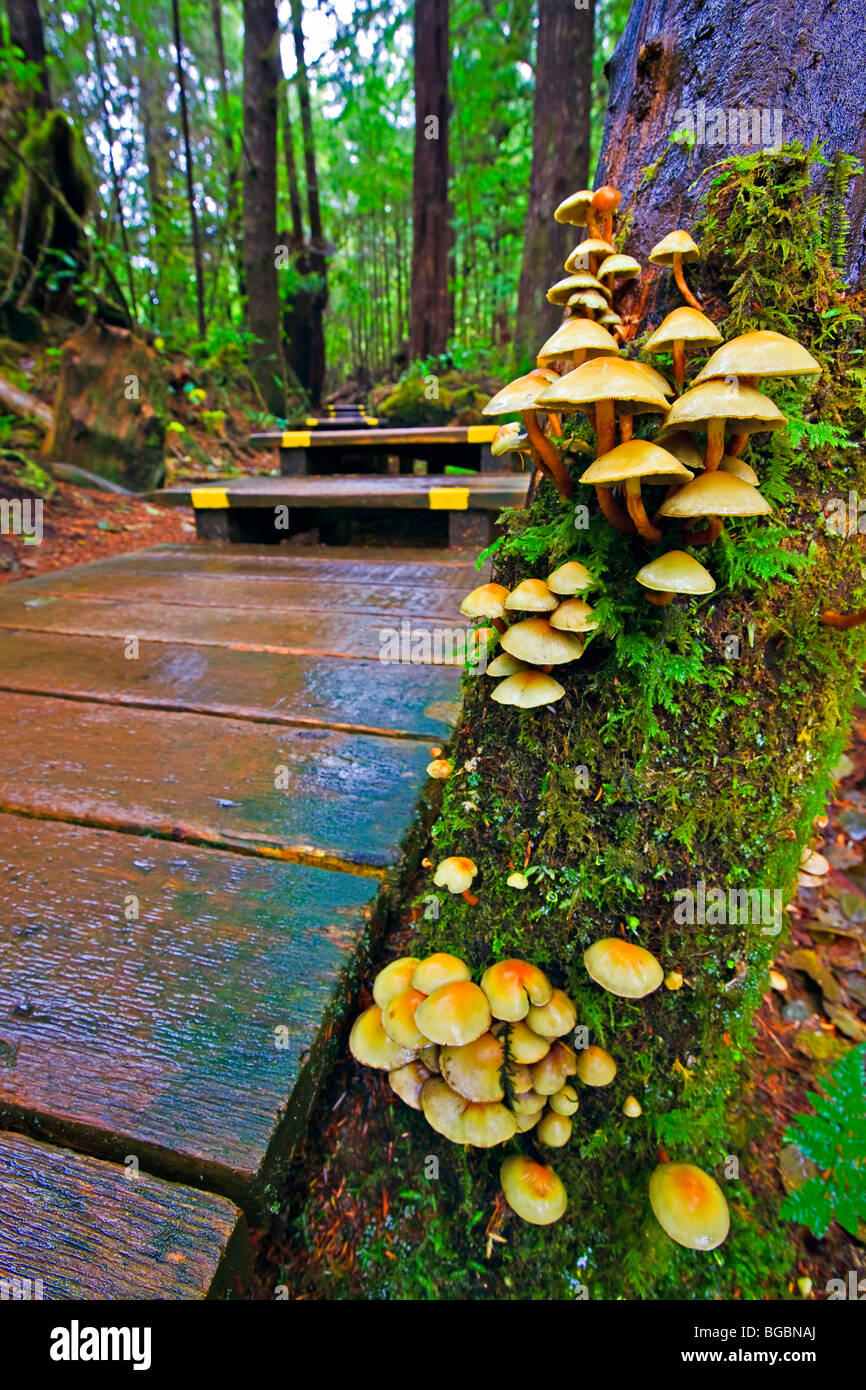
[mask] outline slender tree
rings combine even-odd
[[[211,0],[211,15],[214,33],[220,90],[219,111],[226,157],[226,219],[228,235],[233,245],[240,291],[243,295],[243,254],[241,245],[242,227],[238,188],[239,162],[230,122],[228,74],[223,31],[221,0]]]
[[[38,0],[6,0],[10,43],[20,49],[26,59],[37,66],[39,74],[38,85],[31,97],[31,104],[43,114],[52,107],[51,91],[47,67],[43,27]]]
[[[283,361],[280,334],[276,255],[277,89],[280,81],[279,34],[274,0],[244,0],[244,127],[243,150],[243,231],[247,324],[256,341],[251,354],[251,367],[269,409],[280,416],[285,410]]]
[[[529,353],[540,332],[543,339],[548,329],[552,331],[561,313],[545,302],[545,291],[551,280],[558,278],[564,259],[575,243],[574,228],[553,221],[551,212],[566,196],[586,185],[589,169],[593,64],[594,0],[588,0],[585,9],[559,0],[539,0],[534,98],[532,166],[518,298],[515,339],[518,354]]]
[[[453,298],[449,282],[453,237],[448,193],[449,183],[448,134],[449,114],[448,82],[449,74],[449,0],[416,0],[414,22],[415,124],[413,188],[413,244],[411,290],[410,358],[422,358],[443,352],[454,330]]]
[[[186,90],[186,82],[183,58],[183,46],[179,10],[179,0],[172,0],[172,13],[177,77],[179,93],[187,191],[195,274],[198,334],[202,339],[206,333],[204,276],[201,240],[194,184],[194,170]]]
[[[325,376],[325,343],[323,319],[328,297],[326,248],[323,235],[311,106],[304,45],[302,0],[291,0],[291,25],[296,64],[295,83],[297,87],[300,111],[310,235],[309,248],[304,269],[315,278],[308,313],[308,344],[301,345],[306,368],[300,378],[315,404],[320,398]]]

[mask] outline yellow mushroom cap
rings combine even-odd
[[[822,877],[828,875],[831,867],[827,858],[818,852],[804,847],[801,857],[800,866],[800,871],[815,877]]]
[[[582,600],[578,598],[569,598],[559,605],[558,609],[550,617],[551,626],[557,630],[582,633],[596,630],[599,624],[593,617],[594,609]]]
[[[538,395],[556,379],[556,373],[547,368],[535,368],[527,374],[516,379],[496,393],[483,408],[482,414],[489,415],[508,414],[533,409]]]
[[[617,356],[620,352],[620,347],[606,328],[590,319],[573,317],[565,320],[555,332],[550,336],[539,351],[537,359],[540,366],[552,362],[577,350],[585,351],[588,359],[601,355]]]
[[[723,419],[729,422],[728,428],[737,433],[748,433],[773,430],[785,426],[786,420],[771,399],[753,387],[712,379],[693,386],[671,405],[664,427],[664,433],[681,426],[700,428],[710,420]],[[572,373],[568,374],[541,393],[559,389]]]
[[[675,393],[674,388],[659,371],[650,364],[640,361],[636,361],[632,364],[638,368],[663,396],[672,398]]]
[[[471,972],[467,964],[456,956],[443,952],[434,953],[418,963],[411,977],[411,987],[428,995],[444,985],[471,979]]]
[[[518,1115],[534,1115],[538,1118],[546,1105],[546,1097],[531,1089],[525,1092],[514,1094],[511,1103],[514,1113]]]
[[[681,550],[673,550],[658,557],[641,568],[636,576],[637,582],[654,591],[690,594],[703,594],[712,592],[716,586],[712,576],[699,561]]]
[[[378,1008],[383,1009],[393,997],[411,987],[413,974],[420,962],[418,958],[412,956],[399,958],[391,962],[376,975],[373,985],[373,998]]]
[[[498,457],[510,452],[530,451],[530,440],[519,422],[507,422],[498,427],[490,444],[491,455]]]
[[[454,894],[462,893],[469,888],[478,871],[474,861],[462,856],[451,856],[441,861],[437,867],[434,877],[434,884],[439,887],[444,887]]]
[[[594,312],[606,312],[609,307],[606,300],[600,292],[590,289],[579,288],[569,291],[567,299],[562,298],[562,285],[553,287],[557,294],[557,298],[551,298],[551,291],[547,296],[550,302],[560,305],[564,302],[570,308],[581,308]]]
[[[725,343],[715,351],[694,380],[699,383],[715,378],[731,376],[780,377],[820,375],[821,369],[818,363],[804,347],[791,338],[774,331],[762,330],[746,333]]]
[[[639,999],[658,989],[663,979],[663,970],[656,958],[646,949],[634,943],[614,937],[600,940],[592,944],[584,953],[584,963],[591,978],[605,989],[619,997]]]
[[[578,1093],[572,1085],[564,1085],[561,1089],[550,1096],[548,1102],[552,1110],[558,1114],[571,1116],[579,1109],[579,1100]]]
[[[623,1113],[630,1118],[638,1118],[642,1113],[642,1108],[636,1097],[630,1095],[625,1100],[623,1106]]]
[[[532,1129],[540,1120],[542,1111],[540,1110],[529,1114],[520,1114],[516,1112],[517,1128],[518,1133],[526,1132]]]
[[[592,204],[593,194],[591,190],[584,189],[576,192],[562,201],[554,211],[554,217],[557,222],[585,227],[589,210]]]
[[[350,1034],[349,1047],[352,1056],[363,1065],[382,1070],[391,1071],[404,1067],[416,1058],[416,1049],[400,1046],[388,1037],[382,1023],[382,1011],[374,1004],[362,1013],[355,1021]]]
[[[498,703],[524,709],[529,709],[551,704],[564,697],[565,691],[558,681],[547,673],[531,669],[523,669],[497,683],[490,697]]]
[[[526,875],[518,871],[515,871],[507,877],[506,881],[507,885],[521,891],[525,890],[529,885],[529,881]]]
[[[664,396],[651,384],[646,376],[635,363],[621,358],[609,357],[598,357],[572,370],[544,389],[538,396],[539,409],[578,408],[582,405],[613,399],[623,411],[644,412],[668,412],[668,405]]]
[[[665,1232],[680,1245],[697,1250],[711,1250],[722,1244],[729,1232],[729,1213],[726,1200],[718,1183],[708,1174],[691,1163],[663,1163],[654,1170],[649,1183],[649,1197],[653,1212]]]
[[[478,986],[469,981],[460,981],[439,987],[416,1008],[415,1021],[426,1038],[441,1045],[458,1046],[471,1042],[489,1029],[491,1016],[486,996]]]
[[[752,467],[741,458],[728,455],[724,455],[719,464],[719,469],[733,475],[754,486],[759,486],[758,476]]]
[[[528,669],[525,663],[520,661],[506,653],[501,653],[487,664],[485,674],[490,677],[500,678],[517,674]]]
[[[553,988],[545,974],[532,963],[516,959],[507,959],[489,966],[482,975],[481,986],[489,1002],[491,1012],[495,1018],[510,1022],[516,1022],[525,1018],[531,1006],[546,1004],[552,998]]]
[[[418,1028],[415,1019],[415,1012],[418,1006],[427,997],[423,992],[410,988],[392,998],[382,1011],[382,1022],[384,1030],[389,1038],[400,1046],[416,1051],[424,1047],[428,1041]]]
[[[605,295],[607,302],[612,298],[611,291],[591,271],[584,269],[577,269],[573,272],[571,272],[579,283],[579,288],[593,289]]]
[[[672,266],[674,254],[679,254],[685,262],[695,262],[699,257],[699,249],[689,233],[681,229],[677,229],[666,236],[652,248],[649,257],[650,262],[657,265]]]
[[[614,1058],[605,1050],[595,1045],[590,1045],[578,1054],[576,1071],[580,1081],[587,1085],[595,1087],[602,1087],[611,1083],[616,1075],[617,1067]]]
[[[533,1005],[526,1016],[526,1023],[531,1030],[541,1037],[551,1039],[558,1038],[572,1031],[576,1024],[577,1014],[573,1002],[561,989],[555,988],[546,1004],[539,1006]]]
[[[461,1142],[481,1148],[488,1148],[507,1141],[517,1133],[517,1117],[502,1103],[474,1103],[470,1102],[463,1113],[460,1124]]]
[[[700,472],[703,468],[703,453],[693,435],[684,429],[680,429],[669,433],[665,431],[662,438],[658,442],[663,445],[664,449],[689,468]]]
[[[541,1118],[536,1131],[536,1135],[539,1142],[549,1147],[561,1147],[567,1144],[572,1134],[572,1122],[569,1117],[549,1109]]]
[[[577,273],[588,268],[589,255],[604,256],[613,254],[614,249],[607,241],[597,237],[588,237],[576,246],[569,255],[565,262],[565,269],[571,273]]]
[[[541,1036],[532,1029],[525,1020],[517,1020],[507,1024],[501,1023],[494,1025],[494,1031],[500,1034],[506,1026],[509,1030],[509,1050],[511,1058],[517,1063],[523,1065],[531,1065],[541,1060],[550,1051],[551,1040]]]
[[[469,1103],[466,1099],[454,1092],[441,1077],[435,1076],[425,1082],[421,1092],[421,1108],[428,1123],[435,1131],[455,1143],[463,1142],[461,1126],[462,1117]]]
[[[669,990],[676,991],[680,989],[684,982],[684,977],[680,971],[674,970],[667,975],[664,980],[665,987]]]
[[[502,584],[488,583],[477,587],[464,597],[460,605],[460,612],[465,616],[472,618],[502,618],[504,611],[505,602],[508,596],[508,589]]]
[[[504,599],[504,608],[513,611],[549,612],[557,607],[557,599],[543,580],[536,578],[529,578],[520,582]]]
[[[426,771],[429,776],[438,780],[445,780],[450,776],[453,771],[453,765],[446,759],[439,758],[432,761],[427,766]]]
[[[649,441],[637,439],[632,439],[615,447],[601,456],[587,468],[580,478],[581,483],[607,487],[636,478],[647,482],[682,483],[689,482],[692,476],[689,469],[665,449]]]
[[[575,293],[593,295],[600,303],[601,307],[607,308],[607,299],[598,291],[581,286],[579,274],[571,274],[558,281],[547,290],[546,297],[550,303],[562,306],[571,302],[571,298]]]
[[[689,306],[682,306],[669,313],[645,344],[646,351],[659,352],[667,350],[676,342],[687,342],[693,347],[708,346],[722,342],[722,336],[715,324],[703,313]]]
[[[389,1083],[392,1089],[407,1105],[416,1110],[421,1110],[421,1094],[425,1083],[430,1078],[431,1074],[421,1059],[419,1059],[389,1073]]]
[[[502,1041],[490,1032],[486,1032],[472,1042],[459,1046],[447,1046],[440,1049],[439,1059],[441,1074],[451,1088],[468,1100],[476,1102],[490,1102],[503,1100],[504,1092],[501,1074],[504,1062],[504,1050]]]
[[[621,325],[623,321],[621,316],[613,310],[609,310],[599,315],[597,322],[606,327]]]
[[[684,518],[698,516],[743,516],[769,514],[772,510],[770,505],[754,487],[731,474],[720,470],[700,474],[681,488],[664,502],[659,510],[662,516]]]
[[[579,1071],[579,1064],[572,1049],[562,1042],[554,1042],[545,1057],[530,1067],[530,1071],[533,1089],[540,1095],[548,1096],[558,1093],[566,1083],[567,1078]]]
[[[629,255],[615,253],[607,257],[598,267],[598,274],[600,278],[608,276],[630,279],[637,277],[641,271],[640,263]]]
[[[504,1161],[500,1170],[500,1180],[507,1203],[523,1221],[536,1225],[549,1225],[561,1218],[567,1208],[567,1196],[563,1184],[553,1169],[518,1155],[512,1155]]]
[[[569,561],[556,568],[548,577],[547,582],[548,586],[553,593],[563,596],[570,596],[593,586],[596,582],[594,578],[582,563],[574,561]]]
[[[541,665],[563,664],[580,658],[583,653],[583,644],[578,636],[556,631],[545,618],[535,618],[521,621],[512,625],[502,636],[501,644],[504,650],[518,659]],[[518,680],[529,674],[525,672],[509,679]]]

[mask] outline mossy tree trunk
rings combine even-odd
[[[728,524],[722,538],[699,554],[718,584],[710,597],[659,608],[647,604],[633,577],[650,552],[608,527],[588,493],[589,526],[543,482],[528,512],[513,512],[494,576],[509,586],[528,576],[544,576],[565,559],[581,559],[601,582],[591,599],[602,624],[581,661],[555,669],[567,695],[553,706],[523,713],[491,702],[492,680],[468,677],[465,714],[431,856],[468,855],[479,865],[475,907],[442,891],[423,925],[424,945],[463,953],[476,969],[507,954],[536,960],[576,999],[579,1021],[618,1061],[616,1082],[598,1092],[582,1088],[573,1141],[563,1150],[538,1152],[566,1181],[570,1208],[561,1223],[539,1232],[510,1219],[495,1267],[499,1297],[571,1297],[584,1285],[592,1297],[677,1298],[785,1295],[788,1264],[784,1231],[774,1212],[755,1206],[747,1145],[731,1121],[770,961],[785,940],[788,919],[773,921],[772,906],[792,898],[802,848],[813,836],[848,729],[866,645],[863,628],[840,631],[821,625],[821,610],[852,611],[866,605],[859,534],[835,534],[825,514],[832,500],[865,488],[862,394],[856,373],[865,333],[859,302],[846,296],[823,243],[827,224],[802,150],[734,158],[719,172],[699,228],[703,257],[693,276],[728,338],[760,326],[794,335],[820,359],[825,373],[807,395],[787,382],[762,382],[790,420],[788,430],[752,438],[746,451],[774,515]],[[732,1213],[732,1235],[712,1256],[686,1251],[665,1237],[649,1211],[647,1183],[662,1150],[672,1159],[696,1162],[722,1182]],[[593,985],[582,964],[583,949],[598,938],[621,935],[641,943],[686,981],[679,991],[662,988],[639,1002],[618,999]],[[479,1206],[495,1185],[501,1154],[469,1153],[466,1186]],[[631,226],[672,230],[658,185],[647,185]],[[505,883],[514,868],[527,872],[531,886],[521,893]],[[621,1106],[630,1093],[642,1103],[640,1119],[626,1119]],[[688,921],[683,890],[691,891],[698,920]],[[591,429],[570,424],[592,446]],[[532,1153],[531,1133],[519,1145]]]

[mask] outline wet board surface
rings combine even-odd
[[[425,771],[432,745],[444,743],[459,713],[459,665],[379,660],[382,628],[437,622],[482,578],[465,555],[273,547],[172,545],[11,584],[0,595],[0,1095],[0,1129],[121,1166],[129,1156],[186,1203],[185,1189],[214,1194],[213,1221],[186,1205],[191,1245],[202,1249],[166,1297],[213,1295],[230,1241],[228,1200],[257,1222],[277,1195],[385,907],[384,893],[405,871],[404,856],[432,793]],[[106,1244],[83,1248],[77,1287],[111,1289],[98,1280],[133,1237],[122,1222],[100,1233]],[[315,579],[322,587],[307,611],[296,604]],[[75,1187],[58,1156],[58,1182]],[[138,638],[138,657],[125,655],[130,636]]]
[[[252,446],[298,447],[326,448],[349,444],[378,448],[389,445],[420,443],[448,444],[489,443],[496,431],[496,424],[485,426],[395,427],[366,427],[354,430],[347,428],[336,430],[318,427],[305,431],[253,433],[249,438]]]
[[[6,1284],[6,1298],[39,1296],[47,1300],[188,1300],[238,1295],[248,1277],[252,1258],[245,1221],[239,1209],[226,1199],[154,1178],[141,1171],[131,1179],[129,1169],[49,1146],[15,1134],[0,1131],[0,1179],[5,1207],[0,1225],[0,1280]]]
[[[523,506],[530,481],[530,474],[446,475],[431,477],[397,476],[365,476],[342,474],[336,477],[282,477],[264,476],[225,480],[217,484],[174,485],[149,494],[151,501],[169,505],[190,505],[192,491],[204,493],[208,488],[218,488],[227,498],[221,505],[244,507],[272,507],[282,504],[291,508],[330,508],[427,509],[432,506],[430,493],[456,488],[468,493],[469,510],[494,510]]]

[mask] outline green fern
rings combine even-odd
[[[851,1236],[856,1236],[861,1222],[866,1219],[866,1045],[848,1050],[833,1066],[823,1084],[823,1093],[807,1092],[816,1113],[796,1115],[796,1123],[784,1135],[785,1142],[796,1144],[802,1153],[819,1171],[786,1197],[780,1209],[781,1216],[808,1226],[816,1237],[822,1239],[834,1218]]]

